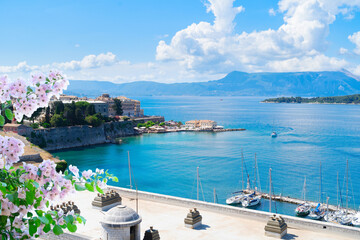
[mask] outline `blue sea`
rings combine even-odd
[[[223,204],[231,192],[242,189],[241,153],[243,152],[246,169],[253,185],[254,177],[254,157],[256,152],[260,179],[256,183],[262,191],[269,191],[269,168],[272,168],[272,177],[275,194],[298,198],[302,197],[304,177],[308,178],[306,196],[308,200],[325,202],[328,196],[331,204],[345,203],[346,193],[345,184],[346,162],[349,161],[349,187],[348,198],[349,206],[358,210],[360,202],[360,105],[280,104],[260,103],[264,98],[252,97],[138,97],[147,115],[163,115],[167,120],[186,121],[194,119],[210,119],[227,128],[245,128],[247,131],[214,133],[189,133],[145,134],[141,136],[125,138],[122,145],[106,144],[54,152],[53,154],[83,170],[101,168],[107,169],[119,178],[119,182],[114,184],[123,187],[129,187],[129,179],[127,154],[129,150],[134,180],[139,190],[196,199],[196,168],[199,167],[200,176],[203,193],[200,193],[200,200],[213,202],[213,192],[215,188],[218,202]],[[272,207],[280,213],[294,215],[294,205],[276,202]],[[267,211],[269,206],[264,199],[262,203],[257,209]],[[337,172],[339,176],[339,182],[342,198],[338,197],[337,184]],[[279,134],[277,138],[269,137],[273,129]],[[322,166],[320,182],[320,161]]]

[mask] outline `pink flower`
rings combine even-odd
[[[93,174],[92,170],[85,170],[87,171],[83,171],[82,174],[82,175],[85,179],[89,179]]]
[[[71,165],[70,164],[69,169],[75,176],[75,177],[79,178],[79,169],[75,166]]]

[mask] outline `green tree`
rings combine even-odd
[[[95,110],[95,106],[93,104],[89,104],[86,108],[85,112],[85,116],[88,116],[96,114]]]
[[[85,119],[83,112],[80,108],[76,108],[75,113],[75,117],[76,121],[75,119],[76,124],[80,125],[84,123],[84,117]]]
[[[114,102],[113,108],[115,109],[116,115],[122,115],[123,113],[121,100],[115,98],[114,100],[113,98]]]
[[[87,107],[91,104],[85,101],[78,101],[80,102],[76,102],[75,105],[76,109],[80,109],[82,112],[84,116],[87,108]]]
[[[59,114],[54,114],[51,119],[50,122],[51,126],[54,127],[60,127],[65,126],[66,122],[66,120]]]
[[[65,104],[64,112],[63,114],[64,118],[66,118],[68,122],[68,126],[69,125],[71,126],[76,124],[76,120],[75,111],[76,107],[75,102],[70,103],[72,104]]]
[[[94,127],[96,127],[100,126],[103,122],[104,121],[95,115],[91,115],[93,116],[87,116],[85,119],[86,122],[90,125]]]
[[[64,112],[64,105],[62,101],[55,101],[53,104],[53,113],[56,114],[61,114],[61,112]]]
[[[50,118],[51,120],[50,113],[50,107],[46,107],[45,116],[45,123],[51,124],[50,123]]]

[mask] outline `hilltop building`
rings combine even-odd
[[[217,123],[215,121],[209,120],[190,120],[192,121],[188,121],[185,123],[185,127],[191,129],[213,129],[217,127]]]

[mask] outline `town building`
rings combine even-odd
[[[203,129],[201,130],[209,129],[213,129],[217,127],[217,123],[215,121],[209,120],[190,120],[192,121],[188,121],[185,123],[185,127],[189,129]]]
[[[59,99],[54,98],[50,101],[62,101],[64,104],[73,102],[84,101],[88,102],[94,105],[96,113],[100,113],[104,116],[109,117],[114,117],[117,115],[114,106],[115,103],[113,98],[110,97],[110,95],[105,93],[95,99],[90,99],[86,97],[78,98],[80,97],[66,95],[62,94]],[[141,107],[140,101],[121,96],[116,98],[121,101],[123,113],[122,116],[135,117],[144,117],[144,111]]]

